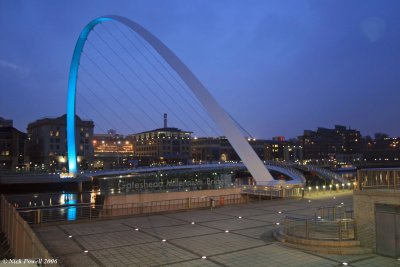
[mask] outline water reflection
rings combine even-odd
[[[61,194],[60,197],[59,203],[62,205],[71,205],[66,208],[67,212],[67,220],[70,221],[76,220],[76,212],[77,214],[76,206],[73,205],[76,204],[77,204],[77,194],[70,193],[68,194]],[[65,208],[61,209],[61,213],[65,213]]]

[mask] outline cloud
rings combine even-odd
[[[386,27],[386,23],[382,18],[376,17],[370,17],[362,21],[361,26],[364,33],[368,40],[372,42],[376,42],[377,41],[384,35]]]
[[[18,74],[23,75],[23,77],[30,74],[29,69],[28,69],[21,67],[18,65],[14,63],[0,58],[0,68],[3,68],[14,71],[15,72]]]
[[[0,65],[1,67],[10,69],[15,70],[20,70],[19,66],[12,62],[7,61],[2,59],[0,59]]]

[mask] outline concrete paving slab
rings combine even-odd
[[[223,264],[226,266],[247,266],[258,267],[256,266],[265,267],[265,266],[272,267],[283,267],[281,266],[290,267],[332,267],[338,265],[333,261],[307,254],[303,252],[279,246],[273,244],[271,245],[265,245],[260,247],[248,249],[216,256],[212,256],[211,259]]]
[[[117,231],[110,233],[104,233],[72,237],[77,242],[84,248],[89,251],[108,248],[113,247],[124,246],[128,245],[145,243],[152,242],[156,242],[160,240],[156,238],[146,234],[141,231],[136,231],[132,228],[127,231]]]
[[[203,235],[216,233],[220,233],[222,231],[202,226],[198,224],[192,224],[188,223],[184,225],[183,225],[163,227],[144,229],[142,231],[152,235],[155,236],[159,237],[160,240],[165,239],[169,240],[179,238],[186,237]]]
[[[96,221],[96,223],[90,222],[81,223],[77,224],[73,223],[68,225],[60,225],[60,228],[67,232],[68,234],[73,236],[78,235],[85,235],[102,233],[113,232],[117,230],[122,231],[126,230],[130,230],[130,227],[124,225],[119,222],[118,222],[111,220],[107,220],[103,221]]]
[[[175,263],[163,265],[163,266],[174,267],[213,267],[222,266],[211,261],[206,259],[196,259],[198,260],[184,261],[186,262]]]
[[[105,266],[161,266],[170,263],[192,260],[196,260],[200,258],[199,256],[186,251],[167,242],[155,242],[151,243],[104,249],[90,252],[93,256]],[[81,267],[85,265],[77,265]]]
[[[258,227],[232,231],[232,233],[243,235],[248,237],[260,239],[261,236],[265,233],[274,229],[275,227],[274,225],[270,225],[268,226],[264,226]]]
[[[233,218],[231,219],[221,220],[217,221],[205,222],[200,223],[200,225],[218,229],[225,231],[226,230],[234,230],[250,228],[264,226],[268,223],[261,221],[251,220],[244,218],[238,219],[240,218]]]
[[[165,216],[172,218],[175,218],[179,220],[183,220],[187,222],[193,222],[191,221],[198,222],[211,221],[216,220],[220,220],[232,218],[232,216],[228,215],[224,215],[214,212],[216,210],[212,210],[208,209],[206,210],[200,210],[183,212],[166,214]]]
[[[140,217],[135,217],[127,219],[120,220],[120,223],[127,226],[137,228],[135,227],[142,228],[149,228],[166,226],[181,225],[186,223],[181,220],[180,220],[168,217],[161,215],[150,215],[146,216]]]
[[[198,236],[172,240],[170,242],[180,247],[184,247],[188,250],[201,255],[207,256],[224,253],[231,251],[260,246],[265,244],[265,242],[251,238],[246,237],[237,235],[232,233],[221,233],[209,235]]]

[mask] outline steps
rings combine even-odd
[[[320,240],[304,239],[296,237],[286,235],[281,228],[277,229],[273,232],[273,235],[277,241],[279,241],[286,246],[307,251],[315,252],[319,253],[328,254],[353,255],[362,254],[367,254],[372,253],[372,249],[365,248],[360,246],[360,242],[356,240],[337,241],[329,240]]]

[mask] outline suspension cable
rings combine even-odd
[[[136,45],[132,40],[128,38],[124,32],[119,28],[118,29],[120,32],[125,38],[142,56],[147,62],[147,63],[151,65],[156,72],[168,83],[170,87],[174,89],[175,91],[184,101],[197,115],[206,125],[210,130],[217,134],[218,134],[215,130],[196,108],[184,97],[182,95],[178,90],[171,82],[149,59]],[[106,30],[109,35],[113,37],[115,41],[117,41],[120,46],[125,50],[136,63],[137,61],[130,51],[126,48],[112,32],[104,25],[104,29]],[[182,86],[181,86],[184,92],[188,94],[193,99],[195,103],[199,104],[198,100],[194,99],[194,97],[189,93],[187,89]],[[148,71],[145,72],[149,75]]]
[[[134,58],[135,61],[138,65],[148,76],[168,97],[174,104],[175,106],[179,108],[183,115],[185,112],[182,108],[176,101],[150,73],[135,59]],[[120,59],[133,73],[137,75],[132,69],[115,51],[108,43],[109,42],[105,41],[95,30],[96,35],[103,41],[116,56],[120,58]],[[137,76],[140,81],[151,91],[150,86]],[[198,125],[197,124],[190,115],[188,116],[194,125]],[[179,117],[179,120],[186,126],[184,127],[188,127],[186,123],[184,123]],[[205,133],[204,131],[200,126],[199,130]],[[113,66],[112,62],[107,61],[112,65]],[[153,95],[155,95],[154,92]],[[115,69],[118,71],[116,68]]]

